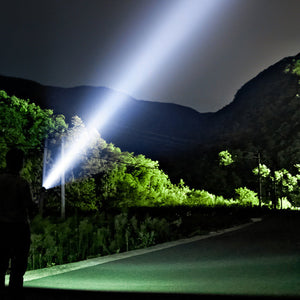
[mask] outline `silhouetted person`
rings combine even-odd
[[[4,288],[5,282],[5,274],[9,266],[9,261],[11,261],[11,269],[9,285],[12,288],[17,289],[23,287],[23,277],[27,268],[27,263],[30,245],[30,232],[28,214],[28,210],[33,207],[32,197],[29,185],[26,181],[20,177],[20,172],[23,167],[24,153],[21,149],[13,149],[9,150],[6,156],[6,169],[0,173],[0,288]]]

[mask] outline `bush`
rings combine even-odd
[[[167,241],[171,236],[169,223],[163,218],[153,218],[148,216],[139,221],[134,215],[130,219],[127,213],[122,213],[117,215],[111,215],[106,218],[103,214],[99,214],[92,217],[70,217],[64,221],[52,219],[48,217],[44,219],[38,216],[32,221],[31,228],[32,233],[31,238],[32,241],[28,263],[28,269],[37,269],[86,259],[92,257],[100,256],[135,249],[151,246],[158,242]]]
[[[195,207],[204,206],[202,207],[207,207],[224,206],[224,207],[228,206],[237,205],[237,201],[235,201],[231,199],[226,199],[225,200],[223,196],[217,196],[203,190],[195,190],[190,193],[190,194],[188,198],[184,204],[188,206]]]
[[[293,207],[289,200],[288,201],[287,197],[281,197],[283,198],[279,198],[279,200],[277,204],[277,208],[284,209],[292,209]]]
[[[237,197],[236,199],[240,205],[247,206],[259,205],[259,200],[256,193],[253,191],[245,187],[241,187],[236,189],[235,188],[236,195],[237,193]]]

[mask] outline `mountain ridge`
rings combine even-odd
[[[158,148],[164,145],[164,140],[166,148],[175,148],[166,141],[173,139],[172,145],[176,139],[178,145],[193,143],[201,138],[201,134],[194,129],[202,126],[212,114],[208,113],[202,114],[191,108],[176,104],[138,100],[122,93],[127,102],[125,108],[117,111],[107,127],[101,130],[100,134],[106,140],[119,146],[122,150],[150,155],[156,152],[156,155],[160,156]],[[87,122],[91,114],[90,111],[96,111],[100,104],[120,93],[104,87],[83,86],[68,88],[45,86],[34,81],[0,75],[0,89],[4,89],[7,93],[25,99],[29,99],[44,108],[53,109],[55,114],[64,114],[69,122],[72,116],[77,115]],[[144,135],[160,136],[159,144],[143,141],[153,150],[147,151],[146,147],[139,147],[140,143],[136,140],[141,140]],[[126,135],[128,140],[123,140]]]
[[[285,168],[292,168],[294,163],[300,163],[300,74],[293,73],[292,69],[300,59],[300,53],[294,56],[286,57],[267,68],[243,85],[237,92],[232,102],[215,113],[200,113],[193,109],[175,104],[137,100],[129,96],[125,111],[120,109],[109,123],[100,133],[107,142],[111,142],[125,151],[146,155],[150,158],[159,160],[163,169],[177,182],[181,177],[192,187],[203,188],[209,191],[225,195],[226,182],[232,180],[231,176],[222,170],[222,177],[215,175],[219,172],[218,159],[218,152],[225,149],[229,149],[241,153],[255,153],[260,152],[262,161],[274,169]],[[0,89],[4,89],[7,93],[25,99],[29,99],[44,108],[54,108],[54,113],[63,113],[69,119],[74,115],[79,115],[86,123],[91,113],[85,107],[98,107],[98,101],[115,93],[111,90],[106,88],[85,86],[69,88],[59,88],[46,86],[26,80],[0,76]],[[241,171],[235,178],[245,178]],[[248,164],[255,168],[254,159]],[[220,183],[223,182],[223,191]]]

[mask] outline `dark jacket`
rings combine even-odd
[[[28,210],[32,208],[33,204],[31,191],[29,185],[26,180],[25,180],[19,176],[21,175],[8,172],[3,172],[5,173],[0,173],[0,222],[3,223],[25,223],[25,224],[29,222],[28,214]]]

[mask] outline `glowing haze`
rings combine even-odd
[[[197,30],[206,31],[205,25],[208,20],[216,10],[220,10],[225,1],[223,0],[191,0],[185,1],[179,0],[177,1],[170,1],[170,6],[167,11],[162,11],[160,18],[158,18],[156,24],[152,24],[141,43],[140,47],[127,59],[127,66],[116,77],[116,82],[115,87],[120,91],[128,94],[132,94],[146,84],[148,79],[153,76],[163,68],[169,57],[176,54],[180,56],[180,46],[184,46],[188,39],[193,38],[193,34]],[[101,130],[113,116],[116,111],[126,104],[126,96],[120,93],[106,100],[93,114],[87,125],[90,134],[79,137],[76,142],[65,151],[65,156],[58,159],[53,168],[43,180],[43,186],[47,189],[59,185],[61,174],[66,170],[76,163],[81,152],[88,148],[93,138],[95,138],[95,129]]]

